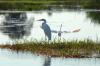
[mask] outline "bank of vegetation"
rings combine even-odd
[[[21,11],[25,10],[29,11],[28,10],[30,11],[35,10],[47,10],[53,7],[58,6],[55,8],[59,8],[62,4],[63,6],[61,7],[65,8],[63,7],[68,8],[66,7],[71,8],[76,6],[77,7],[86,8],[93,9],[91,8],[95,9],[99,9],[100,7],[100,1],[98,0],[0,0],[0,10],[23,10]]]
[[[53,57],[64,57],[69,58],[67,57],[75,58],[94,57],[92,56],[96,55],[96,57],[100,57],[100,43],[98,42],[94,42],[90,40],[85,40],[87,41],[54,41],[50,42],[40,41],[42,42],[34,41],[28,41],[23,43],[19,42],[12,44],[13,45],[8,44],[4,45],[0,45],[0,48],[3,49],[9,49],[13,51],[20,52],[20,51],[23,52],[30,52],[34,54],[34,53],[37,54],[45,55]]]

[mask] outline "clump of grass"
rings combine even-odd
[[[0,45],[0,48],[4,49],[5,48],[13,50],[18,52],[19,51],[24,51],[22,52],[26,51],[24,52],[29,51],[30,52],[44,55],[56,57],[84,57],[89,56],[94,53],[99,53],[100,55],[100,43],[94,42],[90,40],[79,41],[75,40],[77,41],[55,41],[55,40],[50,42],[42,41],[38,42],[40,41],[31,41],[19,42],[14,43],[16,44],[9,45],[11,44],[4,45]]]

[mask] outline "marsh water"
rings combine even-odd
[[[47,24],[50,26],[51,30],[56,31],[60,31],[60,27],[62,23],[62,27],[61,31],[67,31],[71,33],[62,33],[61,39],[68,40],[85,40],[90,39],[94,41],[100,41],[99,38],[100,40],[100,12],[99,12],[100,10],[92,10],[82,9],[78,10],[68,9],[62,9],[60,10],[52,10],[36,11],[32,11],[18,12],[20,11],[10,12],[9,14],[9,11],[5,12],[1,12],[0,17],[0,44],[4,44],[8,42],[8,43],[11,42],[18,40],[37,40],[42,41],[40,40],[45,40],[45,35],[43,29],[41,29],[42,22],[40,21],[36,21],[43,18],[47,20]],[[34,54],[27,52],[16,52],[8,50],[4,50],[0,49],[0,65],[5,66],[28,66],[26,65],[33,66],[74,66],[72,65],[77,66],[77,65],[80,66],[99,66],[100,64],[100,59],[98,58],[59,58],[47,57],[35,54]],[[10,13],[15,13],[13,14],[20,13],[27,17],[22,17],[25,19],[20,22],[19,19],[14,19],[19,17],[14,16],[12,17],[16,17],[12,19],[8,19]],[[57,39],[59,38],[57,33],[55,32],[53,33],[52,34],[52,40]],[[78,32],[74,32],[72,31],[77,30],[80,29],[80,31]]]
[[[47,57],[39,55],[34,54],[34,55],[28,52],[20,52],[16,53],[18,52],[13,52],[9,50],[0,50],[0,65],[5,66],[28,66],[26,65],[33,66],[74,66],[72,65],[77,66],[77,65],[80,66],[90,66],[88,65],[95,66],[99,66],[100,64],[100,58],[59,58]]]
[[[100,14],[99,10],[84,10],[86,9],[82,10],[83,9],[79,10],[63,9],[61,10],[54,10],[38,11],[32,11],[26,12],[28,11],[24,12],[24,13],[26,16],[25,20],[22,22],[18,21],[14,22],[12,19],[12,21],[5,19],[5,15],[6,16],[8,12],[5,14],[1,14],[0,17],[0,44],[3,43],[11,42],[15,40],[45,40],[45,35],[43,29],[41,29],[41,24],[42,26],[43,21],[36,21],[43,18],[44,19],[46,19],[47,23],[51,29],[52,31],[56,31],[56,32],[52,32],[52,38],[51,38],[52,40],[57,39],[59,38],[58,33],[55,33],[58,31],[60,31],[61,23],[62,25],[61,31],[63,32],[61,36],[61,39],[70,40],[85,40],[89,39],[95,41],[100,41],[99,38],[100,40],[100,18],[99,14]],[[81,30],[78,32],[72,32],[75,30],[79,30],[77,29]],[[71,32],[69,33],[64,33],[64,31]],[[17,13],[19,12],[14,12]],[[22,13],[23,15],[23,12],[21,12]]]
[[[62,66],[60,65],[65,66],[74,66],[72,65],[77,66],[77,65],[80,66],[90,66],[88,65],[95,66],[99,66],[100,64],[100,59],[98,58],[53,58],[42,56],[41,56],[34,54],[34,55],[28,52],[26,53],[27,52],[22,53],[24,52],[20,52],[18,53],[6,50],[0,50],[0,65],[5,66],[13,66],[11,65],[16,66],[24,66],[22,65],[27,66],[27,65],[32,66]]]

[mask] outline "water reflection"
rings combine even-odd
[[[49,57],[45,57],[40,55],[39,56],[34,54],[32,54],[28,52],[23,52],[25,53],[19,52],[18,54],[15,52],[10,51],[6,50],[1,50],[0,48],[0,65],[5,66],[25,66],[29,65],[30,66],[78,66],[76,65],[81,66],[100,66],[100,58],[55,58],[51,57],[53,58]]]
[[[87,12],[87,17],[89,17],[92,21],[93,22],[97,24],[100,24],[100,12]]]
[[[62,33],[61,34],[62,41],[64,39],[69,41],[72,40],[81,40],[90,39],[94,41],[97,40],[97,36],[99,40],[100,36],[100,25],[94,25],[94,23],[98,23],[99,22],[99,14],[100,12],[94,11],[95,12],[91,11],[91,12],[87,10],[88,11],[74,11],[69,10],[59,11],[55,11],[51,9],[50,9],[53,14],[54,15],[49,16],[48,13],[48,11],[38,11],[26,12],[26,16],[22,17],[21,15],[20,18],[25,18],[20,20],[18,16],[14,16],[13,20],[6,17],[10,15],[8,14],[4,15],[6,16],[5,21],[1,22],[0,22],[0,28],[1,32],[0,33],[0,37],[4,37],[2,38],[0,38],[0,42],[1,40],[2,42],[1,41],[0,43],[4,42],[4,43],[12,40],[9,38],[18,38],[16,39],[22,38],[22,41],[24,37],[26,40],[31,40],[31,39],[35,40],[33,39],[39,40],[43,39],[44,41],[45,36],[44,32],[40,27],[42,24],[42,22],[40,22],[36,21],[42,18],[46,19],[47,20],[47,24],[50,26],[51,30],[56,30],[52,32],[52,36],[51,41],[55,39],[58,39],[58,35],[59,31]],[[96,18],[93,20],[97,20],[98,22],[92,20],[94,22],[91,22],[92,16]],[[60,30],[60,27],[62,23],[62,27],[61,32]],[[79,32],[76,32],[77,29],[79,31],[81,28],[81,31]],[[94,15],[90,16],[89,15],[90,13]],[[34,20],[30,19],[33,17],[34,17]],[[34,22],[34,27],[32,27],[33,24],[32,23]],[[25,15],[25,13],[22,13],[22,15]],[[67,33],[70,31],[72,33]],[[0,16],[0,21],[1,21],[1,17]],[[72,31],[75,30],[75,32]],[[88,14],[88,19],[87,17]],[[11,14],[10,16],[12,16]],[[25,38],[26,36],[27,38]],[[4,41],[2,41],[3,39]],[[53,33],[54,32],[56,33]],[[60,37],[60,34],[59,35]]]
[[[43,66],[51,66],[51,57],[45,57],[45,60]]]
[[[5,19],[0,26],[0,31],[1,29],[2,33],[7,34],[10,38],[14,39],[12,38],[16,39],[23,38],[23,36],[28,36],[30,33],[31,29],[33,25],[33,23],[32,25],[33,21],[29,21],[27,17],[27,14],[23,12],[24,13],[8,13],[4,15],[5,17]]]
[[[53,10],[52,6],[48,6],[48,12],[47,12],[49,16],[52,16],[53,12]]]
[[[99,10],[100,8],[100,0],[87,0],[89,1],[85,1],[85,2],[82,6],[86,9],[93,9],[93,11],[89,12],[87,12],[87,17],[91,18],[92,22],[97,23],[95,24],[100,24],[100,12],[98,11],[99,12],[95,11],[94,13],[94,10]]]

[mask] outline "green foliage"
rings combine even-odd
[[[91,9],[100,9],[100,0],[89,0],[85,2],[83,6],[84,8]]]
[[[95,9],[99,9],[100,7],[100,1],[98,0],[0,0],[0,10],[39,10],[43,9],[41,10],[47,9],[47,5],[62,5],[73,6],[77,6],[78,5],[84,8],[92,9],[90,8]]]
[[[43,10],[48,9],[48,5],[66,5],[71,6],[69,5],[73,6],[72,5],[74,6],[77,5],[75,6],[79,5],[82,0],[76,0],[78,1],[74,0],[61,0],[63,1],[57,0],[6,0],[8,1],[4,0],[6,1],[1,1],[0,4],[0,10],[28,10],[26,11],[30,10],[28,11],[35,10]]]

